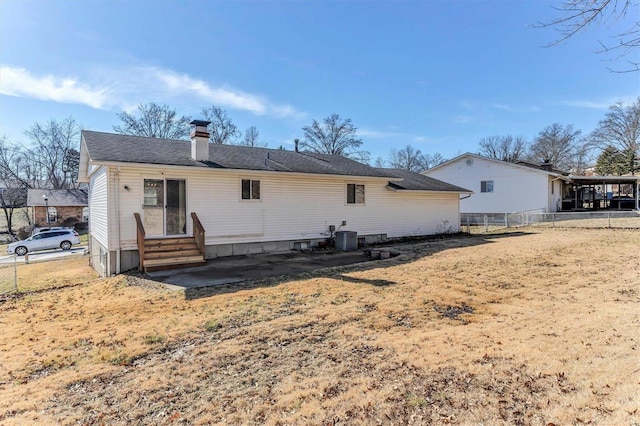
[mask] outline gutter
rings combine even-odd
[[[116,217],[116,234],[117,238],[116,257],[116,274],[120,274],[121,264],[121,249],[120,226],[120,214],[119,191],[119,180],[120,166],[118,166],[115,175],[115,204],[117,216]]]

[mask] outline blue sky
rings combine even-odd
[[[301,127],[334,113],[351,118],[372,158],[388,158],[390,149],[412,145],[425,153],[439,153],[450,158],[467,151],[477,152],[480,137],[510,134],[532,138],[546,126],[556,122],[590,133],[615,101],[633,101],[640,93],[640,73],[611,73],[606,67],[625,68],[625,61],[593,53],[612,35],[630,27],[633,16],[596,27],[552,48],[541,47],[559,36],[553,29],[535,29],[532,24],[553,19],[560,1],[531,0],[329,1],[137,1],[1,0],[0,5],[0,132],[17,144],[26,140],[22,133],[35,122],[72,117],[85,128],[111,132],[120,110],[134,111],[138,104],[152,101],[174,107],[179,114],[201,119],[201,108],[216,105],[224,109],[242,131],[254,124],[269,147],[292,147],[293,138],[302,138]]]

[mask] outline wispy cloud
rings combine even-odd
[[[515,106],[496,103],[498,104],[491,104],[491,108],[504,111],[517,113],[526,112],[536,112],[541,110],[541,108],[537,106],[525,106],[519,105]]]
[[[101,67],[93,75],[85,76],[83,81],[79,78],[62,77],[50,75],[36,75],[23,68],[1,66],[0,73],[2,79],[0,86],[0,94],[4,95],[52,101],[56,102],[81,104],[98,109],[123,109],[127,111],[134,109],[138,104],[152,101],[164,103],[178,99],[191,103],[196,100],[226,108],[244,111],[257,115],[269,115],[281,118],[285,117],[304,118],[305,114],[296,110],[292,105],[275,103],[260,95],[248,93],[223,85],[215,86],[205,81],[183,73],[157,67],[123,67],[119,68]]]
[[[361,137],[375,139],[385,139],[390,138],[405,137],[406,134],[399,132],[380,130],[358,128],[357,133],[360,138]]]
[[[491,106],[495,109],[498,109],[508,111],[513,111],[513,109],[511,106],[502,104],[495,104]]]
[[[283,104],[276,104],[263,97],[227,87],[214,87],[203,80],[194,78],[186,74],[182,74],[169,70],[157,68],[148,68],[146,74],[152,75],[165,85],[166,89],[174,96],[182,96],[195,97],[214,104],[234,109],[247,111],[259,115],[272,115],[280,117],[299,116],[304,116],[304,114],[299,112],[291,105]]]
[[[96,109],[105,109],[109,103],[110,93],[109,87],[101,87],[83,83],[72,77],[57,77],[52,75],[36,76],[25,69],[5,66],[0,66],[1,81],[0,86],[0,94],[4,95],[65,103],[72,103],[83,104]]]
[[[365,128],[366,129],[358,129],[357,133],[359,137],[370,139],[392,139],[397,143],[405,144],[424,145],[431,143],[433,139],[425,136],[412,133],[398,131],[380,130],[369,129]]]
[[[615,98],[611,98],[604,100],[598,100],[594,101],[590,100],[571,100],[563,101],[561,104],[575,107],[591,109],[607,110],[611,106],[621,101],[625,105],[629,105],[635,101],[635,98],[632,96],[625,96],[623,97]]]
[[[455,117],[451,120],[455,123],[463,124],[467,124],[471,123],[475,121],[475,118],[471,116],[465,115],[459,115]]]

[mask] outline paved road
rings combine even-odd
[[[31,253],[28,253],[28,258],[29,262],[53,260],[65,257],[84,254],[88,248],[87,246],[76,246],[69,250],[65,251],[60,249],[39,251]],[[11,264],[15,261],[21,263],[25,262],[25,256],[16,256],[12,255],[6,255],[0,256],[0,264]]]

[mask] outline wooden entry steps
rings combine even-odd
[[[147,238],[141,218],[138,213],[134,213],[137,230],[137,243],[139,255],[139,270],[143,272],[151,272],[156,271],[200,266],[207,264],[204,256],[205,250],[205,231],[199,219],[196,214],[192,211],[191,216],[193,227],[193,236],[161,238]]]
[[[200,266],[206,264],[204,257],[198,247],[194,237],[180,237],[178,238],[146,238],[144,241],[144,272],[150,272],[171,269]]]

